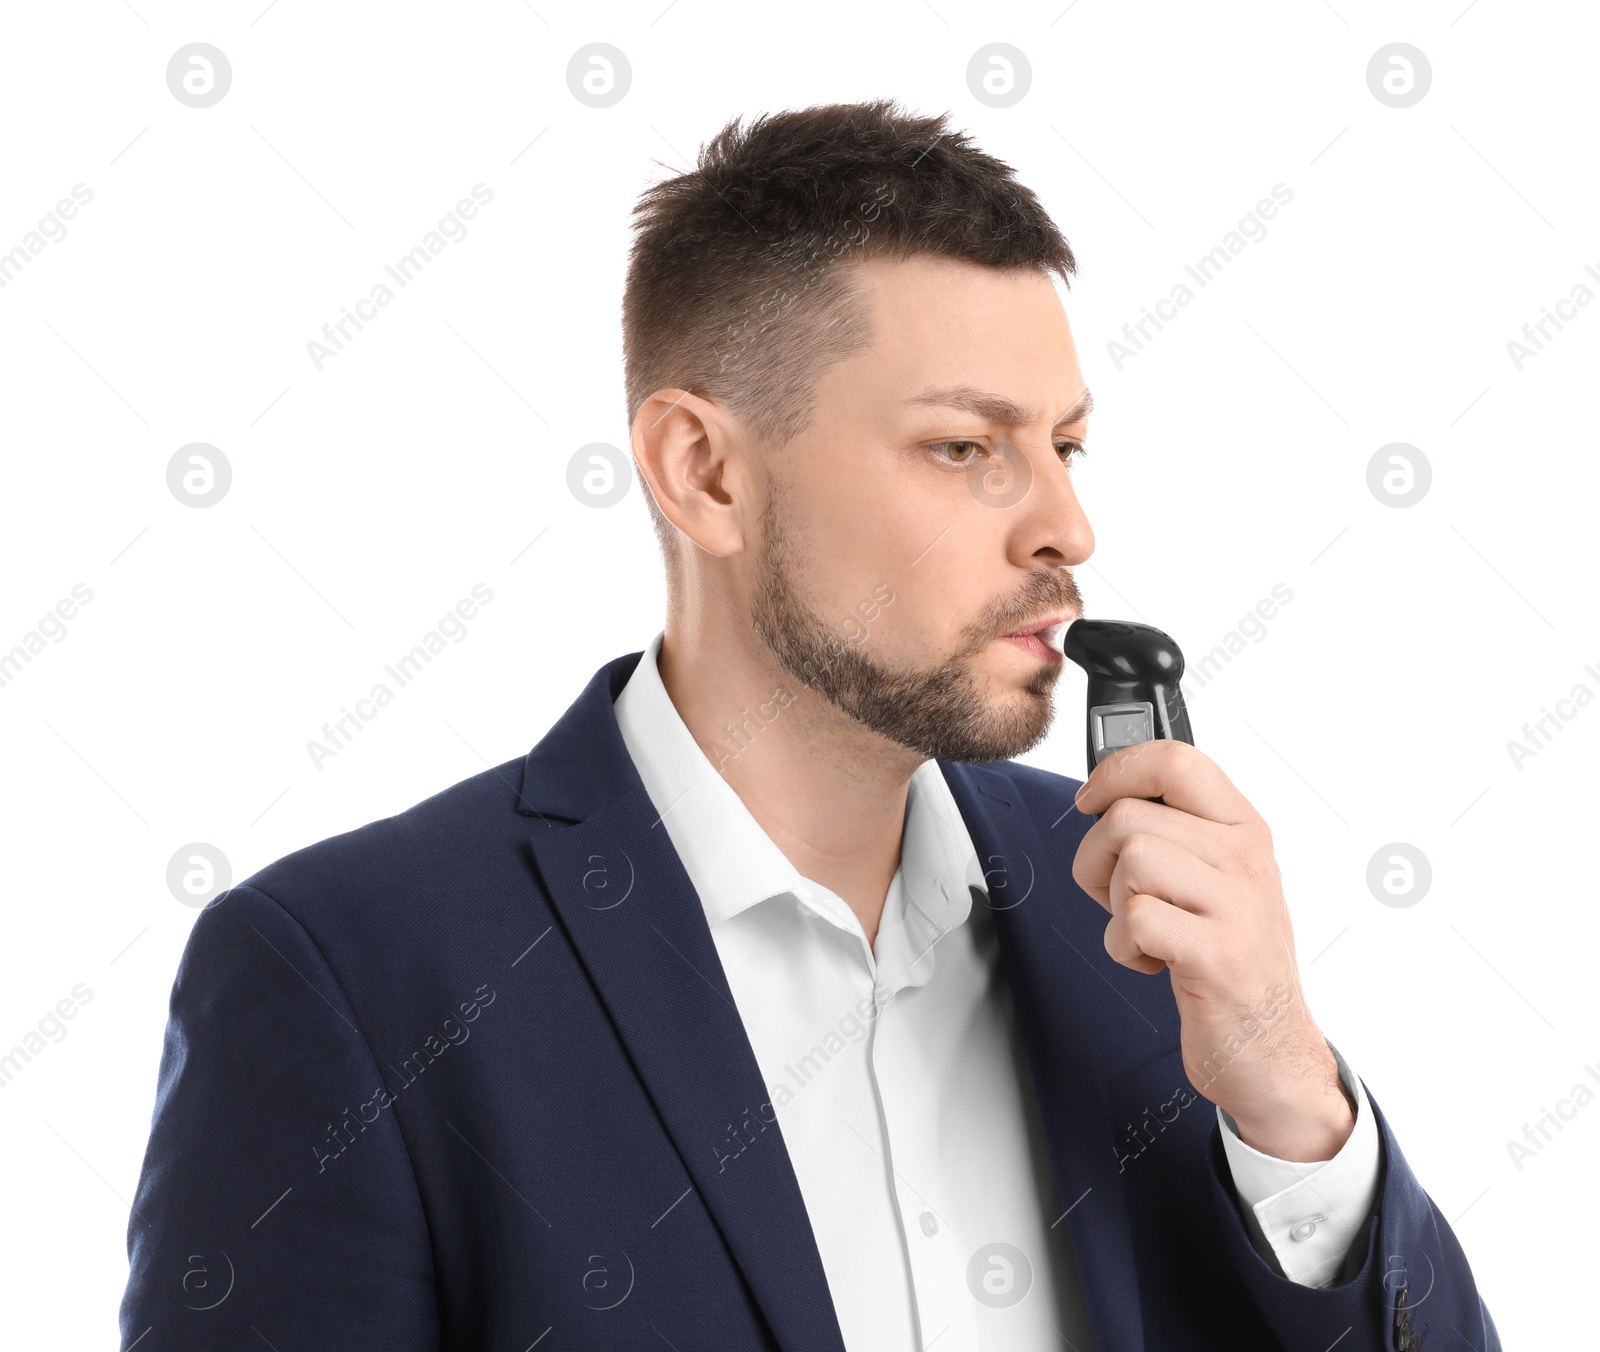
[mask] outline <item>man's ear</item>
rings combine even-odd
[[[746,546],[745,524],[747,509],[759,499],[748,476],[748,466],[735,449],[739,440],[724,406],[681,389],[665,388],[648,397],[636,413],[630,433],[634,460],[659,509],[681,533],[706,552],[721,558],[738,552]]]

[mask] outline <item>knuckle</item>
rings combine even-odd
[[[1137,870],[1147,866],[1153,861],[1159,848],[1156,838],[1144,832],[1132,831],[1125,838],[1120,853],[1120,860],[1130,868]]]
[[[1139,926],[1137,919],[1137,909],[1131,903],[1131,898],[1127,898],[1118,910],[1118,934],[1119,944],[1126,946],[1136,942],[1136,936]]]
[[[1118,835],[1126,834],[1132,831],[1137,810],[1137,804],[1132,798],[1117,798],[1107,809],[1103,815],[1103,821]]]
[[[1235,848],[1233,856],[1238,872],[1256,882],[1269,882],[1275,880],[1277,873],[1276,865],[1270,853],[1264,852],[1251,843]]]
[[[1131,899],[1126,911],[1125,929],[1128,936],[1142,950],[1147,951],[1152,947],[1162,947],[1168,922],[1164,914],[1165,906],[1154,898],[1141,895]]]
[[[1103,946],[1107,954],[1115,960],[1120,961],[1119,954],[1120,950],[1119,937],[1114,923],[1108,924],[1103,934]]]
[[[1196,747],[1189,743],[1175,739],[1164,739],[1165,754],[1171,763],[1173,769],[1181,774],[1188,774],[1198,765],[1201,754]]]

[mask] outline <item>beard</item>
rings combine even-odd
[[[1034,571],[1013,599],[991,604],[962,630],[954,651],[928,667],[904,666],[873,659],[859,639],[851,639],[816,615],[791,581],[800,574],[777,480],[773,480],[764,512],[764,534],[757,561],[758,576],[752,599],[752,628],[785,671],[866,728],[929,759],[979,763],[1009,759],[1035,747],[1045,737],[1053,717],[1052,693],[1063,663],[1042,663],[1017,695],[998,706],[987,694],[978,656],[998,637],[1047,612],[1083,609],[1074,578],[1062,567]]]

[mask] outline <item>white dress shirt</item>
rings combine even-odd
[[[762,829],[686,727],[659,678],[657,634],[613,706],[624,742],[701,902],[799,1185],[849,1352],[1013,1352],[1094,1346],[1040,1117],[989,910],[971,902],[984,880],[969,834],[935,760],[922,763],[910,780],[899,867],[890,883],[875,946],[843,899],[799,873]],[[1341,1075],[1358,1104],[1356,1129],[1332,1161],[1297,1165],[1246,1146],[1220,1109],[1223,1140],[1248,1233],[1264,1258],[1301,1285],[1325,1285],[1366,1223],[1380,1172],[1377,1133],[1361,1085],[1335,1051]],[[747,1137],[730,1130],[722,1167],[735,1170]],[[751,719],[744,735],[760,737],[759,720]]]

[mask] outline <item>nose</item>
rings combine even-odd
[[[1015,444],[1019,470],[1030,477],[1025,490],[1008,514],[1012,517],[1009,547],[1012,563],[1021,568],[1037,567],[1042,561],[1052,566],[1069,566],[1082,563],[1092,555],[1095,542],[1092,526],[1080,502],[1068,467],[1057,451],[1053,440],[1047,436],[1041,443],[1033,438]]]

